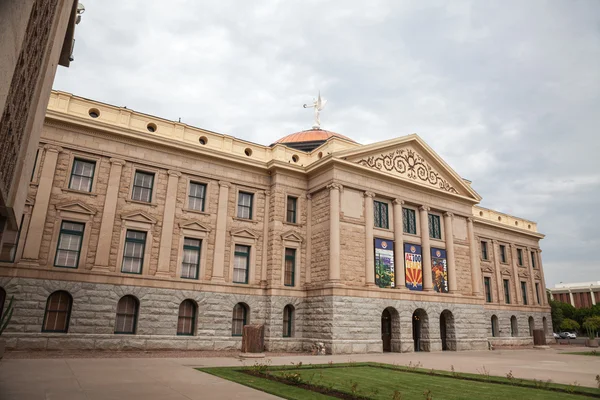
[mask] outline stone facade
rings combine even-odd
[[[323,342],[330,353],[347,353],[486,349],[491,344],[531,345],[530,317],[537,328],[549,317],[539,243],[542,236],[533,222],[478,207],[481,197],[416,135],[364,146],[334,135],[309,152],[278,144],[264,146],[53,91],[27,199],[23,227],[14,241],[4,245],[0,265],[0,293],[15,297],[15,313],[6,333],[9,347],[55,349],[231,349],[241,347],[240,336],[234,336],[236,324],[243,322],[265,324],[265,346],[272,351],[310,351],[314,342]],[[396,268],[393,287],[378,287],[375,269],[375,238],[394,243]],[[422,291],[408,290],[404,272],[404,244],[422,246]],[[70,295],[69,325],[47,329],[49,296],[58,291]],[[77,257],[67,267],[57,262],[65,222],[77,223],[83,228],[72,250]],[[127,295],[136,301],[135,325],[127,335],[115,328],[120,300]],[[448,293],[434,291],[431,253],[446,251]],[[144,233],[136,274],[124,269],[128,232]],[[94,164],[90,190],[79,190],[70,184],[77,159]],[[187,238],[198,242],[197,280],[183,275]],[[136,171],[154,176],[145,202],[133,197]],[[181,305],[187,299],[194,305],[191,333],[180,330]],[[205,184],[204,207],[193,209],[190,198],[191,183]],[[238,213],[240,192],[251,195],[250,216]],[[374,205],[385,208],[385,223],[374,221]],[[516,319],[515,336],[506,333],[513,315]],[[492,335],[491,316],[498,318],[499,331]],[[247,271],[247,279],[240,281],[240,269]],[[510,296],[509,301],[503,296],[505,284]],[[499,248],[504,245],[505,253],[500,260]],[[432,232],[429,220],[438,221]]]

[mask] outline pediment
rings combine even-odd
[[[156,224],[157,220],[145,212],[143,211],[138,211],[123,215],[121,217],[122,220],[153,224]]]
[[[537,272],[535,272],[535,278],[537,279],[541,279],[540,274]]]
[[[526,277],[528,278],[530,276],[528,272],[524,271],[520,271],[522,272],[519,272],[519,276],[522,277]]]
[[[181,229],[185,229],[204,232],[210,232],[210,229],[200,222],[195,220],[194,220],[183,223],[180,223],[179,225]]]
[[[281,238],[286,241],[299,242],[300,244],[303,240],[301,236],[295,232],[293,231],[289,231],[281,235]]]
[[[461,177],[417,135],[411,135],[403,137],[376,143],[336,154],[336,156],[348,161],[416,184],[455,195],[466,197],[474,201],[480,201],[481,198],[462,177]]]
[[[508,269],[503,269],[501,273],[503,275],[508,276],[512,276],[512,274],[510,270]]]
[[[33,198],[29,197],[27,197],[25,203],[25,205],[33,206],[35,202]]]
[[[241,237],[246,238],[253,239],[257,239],[259,236],[252,231],[246,228],[242,229],[231,231],[231,236]]]
[[[80,201],[72,201],[74,202],[63,203],[56,206],[56,209],[60,211],[65,211],[82,214],[91,215],[96,215],[96,210],[91,207]]]
[[[482,267],[481,268],[482,272],[484,272],[493,273],[493,269],[489,266],[484,266]]]

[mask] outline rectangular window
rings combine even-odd
[[[374,201],[374,226],[380,228],[389,229],[388,212],[388,204],[384,202]]]
[[[534,251],[531,251],[530,255],[531,255],[532,268],[536,269],[536,255]]]
[[[287,208],[286,221],[289,223],[296,223],[297,217],[297,199],[296,197],[288,196],[287,199]]]
[[[506,263],[506,249],[505,245],[501,245],[499,246],[500,252],[500,260],[502,263]]]
[[[539,305],[540,303],[541,305],[540,300],[539,283],[535,283],[535,287],[537,303]]]
[[[30,181],[33,181],[35,176],[36,167],[38,159],[40,149],[38,148],[36,152],[31,176]]]
[[[192,279],[198,279],[199,273],[200,258],[201,244],[201,240],[197,239],[188,238],[184,238],[183,253],[181,276],[181,278]]]
[[[233,282],[247,284],[248,282],[248,275],[250,255],[250,247],[242,245],[235,245],[234,257],[234,261]]]
[[[154,178],[154,174],[140,171],[135,171],[134,181],[132,195],[132,200],[140,201],[145,202],[152,202],[152,195]]]
[[[3,233],[4,239],[0,253],[0,261],[10,262],[14,262],[16,257],[17,250],[21,232],[23,227],[23,223],[25,215],[22,215],[21,221],[17,232],[10,231],[6,231]],[[0,301],[0,308],[4,304]],[[0,310],[0,316],[2,315],[1,308]]]
[[[522,249],[517,249],[517,253],[518,263],[519,266],[523,266],[523,258]]]
[[[284,280],[284,286],[294,286],[295,282],[295,266],[296,250],[287,248],[285,250],[285,257]]]
[[[96,163],[92,161],[83,160],[79,159],[75,159],[73,163],[69,184],[69,189],[77,190],[81,191],[90,192],[92,191],[92,185],[95,169]]]
[[[487,242],[483,241],[481,243],[481,254],[482,260],[488,260],[488,255]]]
[[[403,231],[404,233],[415,234],[417,233],[416,226],[416,215],[415,210],[407,208],[403,208],[402,210],[403,214]]]
[[[522,281],[521,284],[521,288],[523,300],[523,304],[526,305],[528,304],[527,295],[527,286],[526,282]]]
[[[429,224],[429,234],[430,238],[439,239],[441,239],[441,228],[440,217],[437,215],[432,214],[428,214]]]
[[[143,265],[144,256],[146,239],[146,232],[127,230],[125,244],[122,267],[121,272],[128,273],[141,274]]]
[[[491,285],[491,278],[489,277],[484,277],[484,284],[485,288],[486,302],[490,303],[492,302]]]
[[[503,281],[505,298],[505,302],[506,304],[510,304],[510,293],[509,280],[504,279]]]
[[[253,195],[254,194],[243,192],[239,192],[238,197],[238,207],[237,218],[252,219]]]
[[[77,268],[78,266],[85,224],[73,222],[63,221],[61,225],[60,233],[55,257],[54,266],[60,267]]]
[[[205,207],[206,184],[203,184],[194,182],[190,182],[189,188],[188,207],[189,209],[199,211],[204,211]]]

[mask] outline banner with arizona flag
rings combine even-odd
[[[422,261],[421,246],[419,245],[404,243],[405,263],[405,273],[406,287],[411,290],[422,291],[423,289]]]

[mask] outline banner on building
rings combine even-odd
[[[448,293],[448,275],[447,266],[446,251],[442,249],[431,248],[432,266],[432,279],[433,287],[436,292],[443,293]]]
[[[421,246],[413,244],[404,244],[405,264],[405,279],[406,287],[411,290],[422,291],[423,289],[422,261]]]
[[[395,285],[394,252],[393,245],[394,247],[394,242],[390,240],[376,239],[375,240],[375,281],[376,285],[382,288],[393,288]]]

